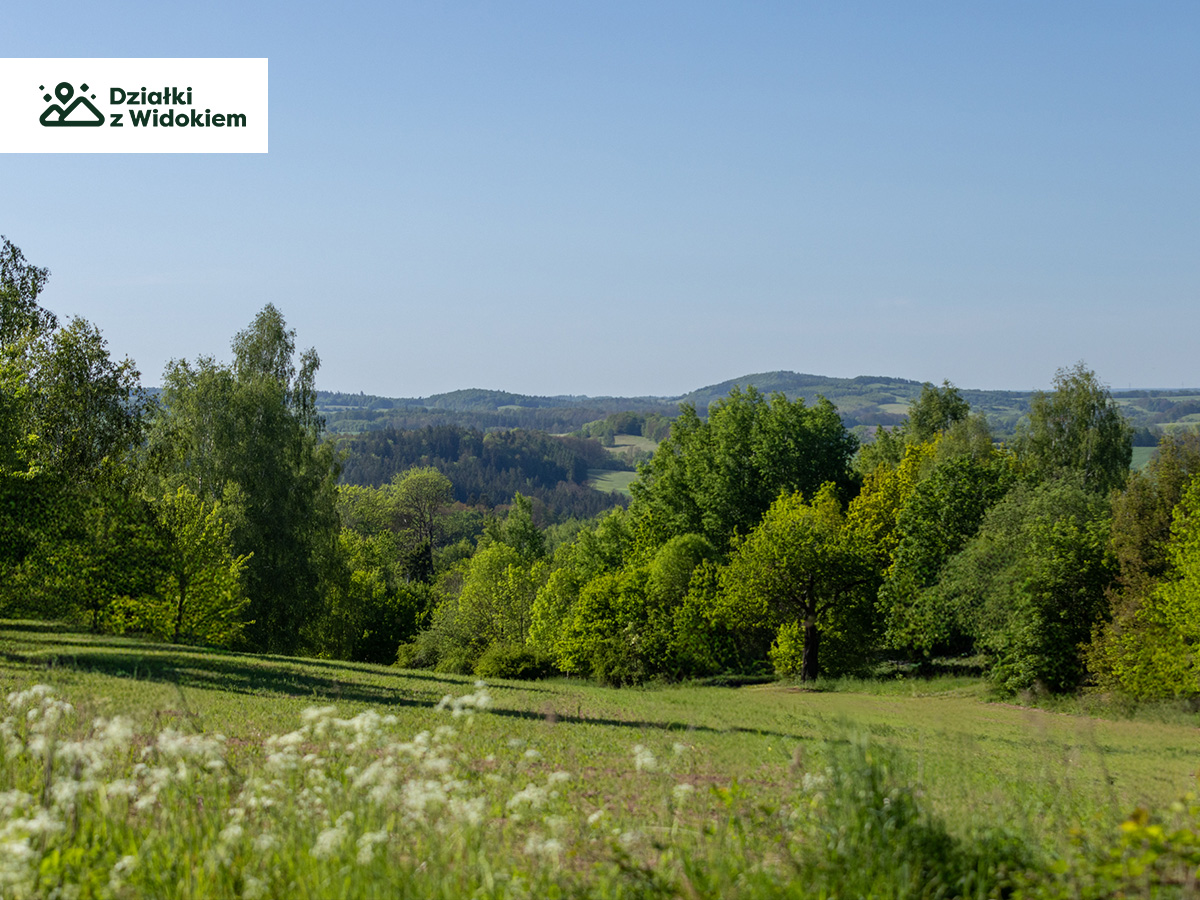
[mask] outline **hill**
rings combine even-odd
[[[676,396],[594,397],[579,395],[525,395],[496,390],[466,389],[420,398],[390,398],[361,394],[318,392],[318,406],[331,433],[356,433],[389,427],[403,430],[435,425],[450,425],[487,430],[521,428],[556,433],[574,432],[600,419],[625,412],[674,417],[682,403],[692,403],[703,415],[711,403],[728,394],[734,386],[753,387],[764,393],[781,392],[791,399],[802,397],[810,402],[823,395],[837,406],[847,426],[865,435],[903,421],[910,403],[920,394],[922,382],[887,376],[832,377],[784,371],[747,374]],[[1113,392],[1133,426],[1140,429],[1179,427],[1200,424],[1200,389],[1132,390]],[[1022,416],[1026,415],[1033,392],[959,388],[974,411],[986,414],[998,438],[1012,436]],[[1147,434],[1142,443],[1155,442]]]

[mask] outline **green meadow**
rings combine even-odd
[[[682,896],[1112,896],[1189,896],[1194,887],[1197,811],[1178,802],[1197,786],[1197,715],[1185,707],[1159,706],[1116,711],[1102,702],[1045,708],[991,701],[983,682],[968,676],[827,682],[809,690],[783,684],[661,686],[618,690],[565,680],[478,684],[471,679],[361,664],[209,651],[78,632],[42,623],[8,621],[0,627],[3,756],[0,777],[0,896],[304,896]],[[1178,838],[1142,862],[1156,835]]]
[[[632,495],[629,486],[637,477],[637,473],[632,471],[596,469],[590,469],[587,482],[590,487],[603,492],[616,491],[627,496]]]

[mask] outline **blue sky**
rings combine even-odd
[[[402,397],[479,386],[531,393],[673,394],[751,372],[785,369],[836,376],[883,374],[987,389],[1048,387],[1056,368],[1084,359],[1113,388],[1195,386],[1200,312],[1200,3],[860,3],[446,2],[254,3],[15,3],[4,14],[0,53],[10,57],[269,56],[271,151],[265,155],[0,155],[0,230],[53,275],[43,302],[61,315],[84,315],[156,385],[169,358],[228,354],[230,337],[271,301],[323,359],[319,387]]]

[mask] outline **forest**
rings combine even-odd
[[[666,409],[652,398],[615,410],[589,400],[525,409],[498,392],[459,392],[380,427],[334,437],[318,399],[316,349],[300,350],[280,310],[268,304],[232,339],[230,363],[208,356],[172,361],[151,393],[132,360],[113,360],[98,326],[79,318],[62,323],[40,301],[50,275],[5,238],[0,261],[0,617],[78,621],[92,629],[210,647],[380,663],[486,677],[579,676],[611,685],[726,677],[774,677],[809,682],[833,675],[929,670],[950,660],[973,660],[1000,692],[1071,693],[1089,685],[1137,699],[1200,695],[1200,434],[1178,421],[1184,397],[1115,396],[1083,362],[1065,367],[1001,429],[951,383],[916,385],[904,413],[869,404],[892,417],[862,432],[826,396],[802,397],[740,385]],[[639,465],[628,504],[587,487],[588,469],[620,466],[604,446],[617,434],[637,434],[659,444]],[[555,422],[569,436],[500,421],[505,405]],[[490,424],[436,418],[496,402]],[[1151,437],[1158,447],[1146,466],[1132,470],[1133,446]],[[368,397],[378,413],[405,411]]]

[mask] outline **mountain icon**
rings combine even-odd
[[[70,83],[63,81],[55,87],[54,95],[60,102],[52,104],[44,111],[38,121],[46,127],[73,126],[94,127],[103,125],[104,117],[83,92],[87,91],[88,87],[86,83],[80,85],[80,95],[71,102],[76,90]],[[42,98],[48,101],[52,99],[49,93]]]

